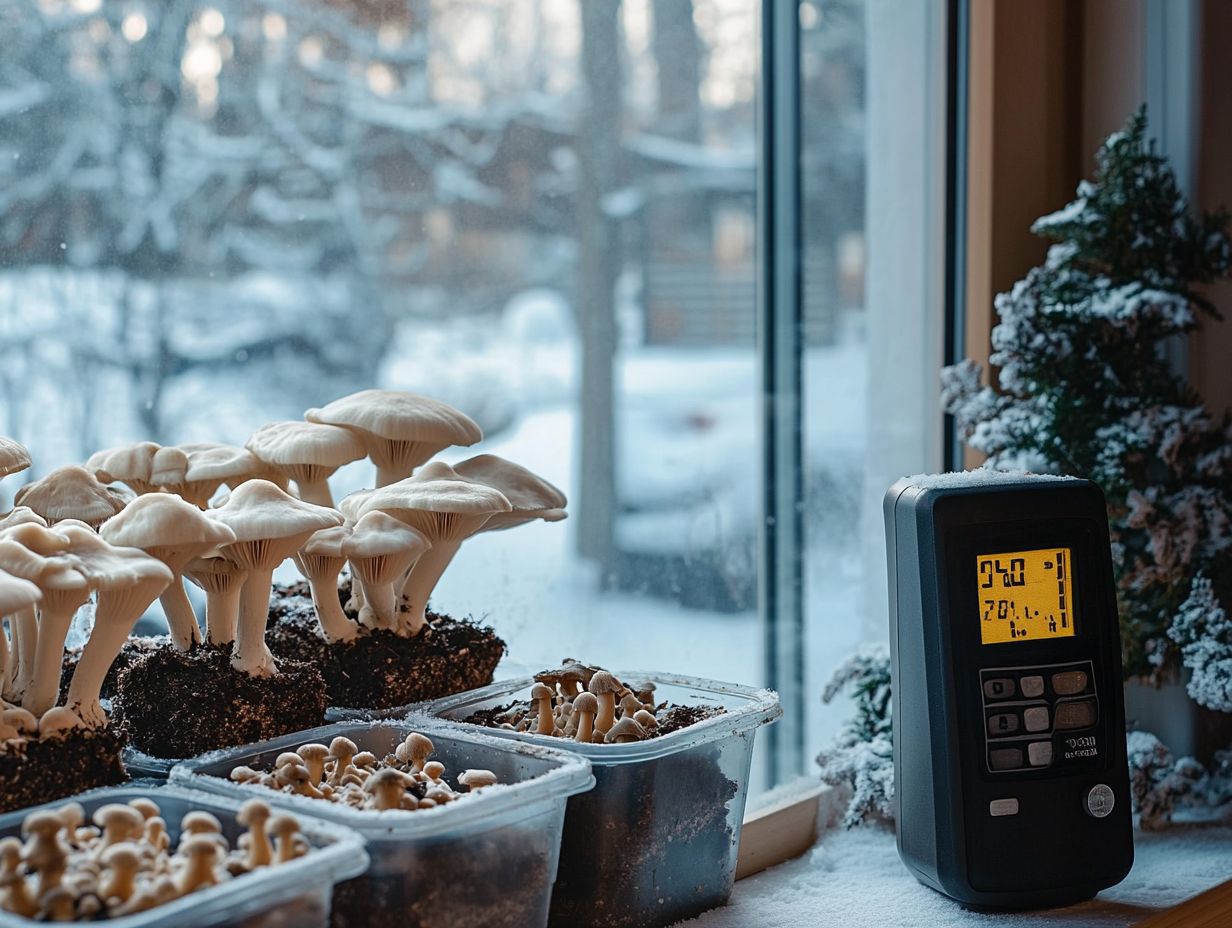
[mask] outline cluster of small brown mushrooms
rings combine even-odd
[[[496,721],[499,728],[569,739],[579,742],[598,744],[618,744],[642,741],[652,736],[659,725],[655,715],[654,684],[649,682],[626,686],[613,673],[567,660],[560,668],[538,674],[530,693],[531,703],[528,709],[514,707]]]
[[[273,813],[269,805],[254,798],[241,807],[236,820],[247,829],[231,849],[218,819],[209,812],[194,809],[182,818],[179,844],[173,849],[167,825],[155,800],[143,798],[100,806],[87,823],[84,808],[76,801],[27,815],[22,824],[23,841],[15,836],[0,840],[0,909],[40,921],[98,920],[144,911],[251,871],[295,859],[310,850],[294,816]]]
[[[334,737],[329,746],[312,742],[277,757],[272,771],[261,772],[244,765],[234,768],[228,776],[237,783],[263,786],[292,794],[344,804],[359,809],[382,811],[427,809],[451,802],[466,794],[453,788],[446,779],[446,765],[430,759],[435,747],[427,736],[413,731],[396,748],[394,753],[379,760],[372,752],[360,751],[354,742],[344,737]],[[459,774],[456,781],[470,793],[496,784],[498,779],[490,770],[468,769]]]
[[[258,429],[243,448],[211,443],[162,446],[149,442],[97,452],[82,466],[63,467],[17,490],[14,510],[0,517],[0,620],[7,620],[8,634],[0,632],[0,741],[107,723],[98,697],[104,676],[137,621],[156,597],[163,603],[173,646],[186,651],[203,638],[181,578],[189,579],[206,593],[206,640],[232,649],[232,667],[253,676],[270,676],[278,669],[264,641],[274,569],[291,557],[308,580],[323,635],[332,643],[352,640],[366,627],[414,637],[425,627],[427,599],[464,539],[481,532],[565,518],[565,497],[557,488],[515,463],[484,453],[453,466],[429,460],[448,446],[470,446],[483,438],[479,427],[464,414],[439,401],[405,392],[365,390],[305,413],[305,421],[276,422]],[[73,615],[93,597],[96,622],[71,682],[67,706],[54,707],[64,644]],[[376,464],[376,488],[351,494],[334,507],[327,480],[339,466],[366,456]],[[19,443],[0,437],[0,478],[30,467],[30,456]],[[359,621],[350,619],[339,603],[338,578],[347,563],[355,582],[351,600]]]

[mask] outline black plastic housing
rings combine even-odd
[[[1104,494],[1089,481],[1027,478],[982,483],[938,480],[898,481],[884,499],[888,562],[898,848],[903,861],[920,881],[967,905],[994,908],[1035,908],[1081,901],[1122,880],[1133,863],[1133,841],[1126,753],[1119,627]],[[1057,761],[1049,768],[992,771],[986,750],[986,710],[980,672],[989,668],[1045,667],[1089,662],[1099,721],[1081,735],[1096,745],[1095,756],[1074,759],[1053,733]],[[1075,636],[1066,638],[981,644],[975,558],[979,554],[1065,545],[1073,551]],[[1099,783],[1112,788],[1113,812],[1101,819],[1087,813],[1087,793]],[[992,816],[993,801],[1018,800],[1018,814]]]

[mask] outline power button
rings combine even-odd
[[[1094,818],[1101,819],[1108,816],[1113,810],[1115,803],[1115,796],[1112,789],[1104,784],[1098,784],[1090,789],[1086,796],[1086,811]]]

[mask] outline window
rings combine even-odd
[[[484,449],[518,461],[567,489],[572,514],[564,526],[539,524],[468,541],[436,592],[438,606],[487,618],[510,645],[510,670],[536,668],[569,655],[627,669],[652,668],[778,686],[804,716],[781,746],[789,773],[834,728],[815,712],[822,681],[843,653],[878,629],[879,491],[899,472],[926,467],[940,423],[927,383],[940,359],[915,357],[939,330],[921,243],[935,232],[926,139],[933,103],[914,81],[934,64],[935,28],[924,10],[895,15],[859,0],[799,4],[802,205],[803,459],[792,462],[804,483],[805,677],[765,680],[765,623],[758,611],[762,400],[757,331],[758,105],[763,89],[759,5],[737,0],[462,0],[293,0],[289,2],[40,0],[0,10],[0,430],[32,448],[35,477],[104,447],[140,440],[244,442],[254,428],[371,385],[424,392],[458,405],[485,428]],[[370,464],[356,463],[333,478],[335,497],[371,483]]]

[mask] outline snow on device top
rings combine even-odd
[[[1025,908],[1074,903],[1120,881],[1131,868],[1133,853],[1121,673],[1119,626],[1104,497],[1097,485],[1078,478],[985,470],[904,478],[888,490],[884,507],[888,559],[896,814],[900,857],[920,881],[967,905]]]

